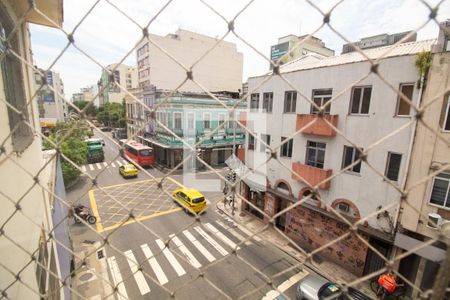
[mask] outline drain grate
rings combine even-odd
[[[98,259],[100,259],[104,258],[104,251],[103,250],[99,250],[98,252],[97,250],[97,255]]]

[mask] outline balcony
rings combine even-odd
[[[303,164],[299,162],[294,162],[292,165],[292,171],[302,176],[303,179],[292,173],[292,179],[308,184],[312,186],[315,186],[328,178],[333,174],[331,169],[326,170],[318,168]],[[321,189],[329,189],[332,182],[328,181],[318,186]]]
[[[338,121],[338,115],[325,115],[321,118],[314,114],[297,114],[296,127],[297,131],[304,127],[311,122],[314,122],[300,132],[304,134],[309,134],[322,136],[329,137],[333,137],[336,135],[336,131],[325,122],[325,120],[332,124],[335,127],[337,127]],[[313,120],[317,118],[316,122]]]

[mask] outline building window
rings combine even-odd
[[[288,142],[282,145],[281,150],[280,156],[283,157],[287,157],[291,158],[292,157],[293,143],[293,139],[291,138]],[[286,141],[286,137],[281,137],[281,141],[282,143],[285,139]]]
[[[253,135],[249,134],[248,145],[248,150],[254,150],[255,146],[255,137]]]
[[[371,97],[372,87],[370,86],[366,86],[368,87],[354,87],[352,91],[352,94],[350,104],[350,114],[358,114],[365,115],[369,113],[370,101]]]
[[[250,107],[250,109],[254,110],[258,110],[259,106],[259,94],[257,93],[253,93],[255,94],[251,94]]]
[[[324,165],[325,152],[326,144],[324,143],[311,141],[307,141],[306,157],[305,161],[307,165],[323,169]]]
[[[313,102],[319,107],[323,106],[324,105],[331,100],[332,96],[332,89],[322,89],[318,90],[313,90],[312,99]],[[319,110],[315,107],[316,106],[311,105],[311,114],[317,114]],[[324,110],[325,114],[329,114],[330,112],[331,105],[327,105]]]
[[[450,208],[450,173],[440,173],[434,177],[433,184],[433,188],[431,193],[430,202],[432,204],[433,204],[446,208]]]
[[[3,81],[3,89],[0,93],[0,97],[6,100],[12,106],[22,113],[24,120],[29,121],[28,110],[26,103],[24,88],[24,76],[23,76],[21,63],[12,53],[7,53],[0,61],[0,70]],[[33,141],[33,133],[26,123],[23,122],[20,115],[18,114],[8,106],[7,110],[8,112],[9,126],[11,131],[11,140],[14,151],[21,152],[25,150]],[[0,5],[0,33],[0,57],[3,56],[6,50],[6,39],[9,38],[9,45],[14,52],[20,55],[19,40],[19,30],[11,34],[14,24],[6,15],[2,5]]]
[[[174,129],[182,129],[182,114],[178,112],[176,112],[173,114],[174,120]]]
[[[187,116],[187,128],[190,129],[194,129],[195,127],[195,117],[194,113],[188,113]]]
[[[225,114],[221,113],[219,114],[218,115],[218,125],[220,126],[225,123]],[[224,126],[223,129],[225,128]]]
[[[397,181],[398,179],[401,160],[402,155],[396,153],[388,152],[387,163],[386,167],[385,176],[389,179],[393,181]]]
[[[204,113],[203,118],[203,126],[205,130],[210,130],[211,128],[211,114],[209,113]]]
[[[409,116],[410,114],[410,109],[411,107],[409,103],[407,102],[399,95],[398,97],[396,115],[399,116]],[[401,84],[400,87],[400,92],[410,101],[412,101],[413,92],[414,88],[414,84]]]
[[[446,101],[443,102],[446,102],[446,105],[444,105],[444,109],[445,113],[444,117],[443,128],[444,131],[450,131],[450,93],[447,97]]]
[[[269,147],[270,145],[270,135],[265,134],[261,134],[261,140],[265,142]],[[260,151],[263,152],[266,150],[266,146],[262,143],[260,145]]]
[[[267,92],[269,93],[263,93],[263,110],[266,112],[272,112],[273,106],[273,93],[271,92]]]
[[[355,148],[350,146],[344,146],[344,150],[342,168],[345,168],[353,163],[357,160],[358,160],[360,155],[359,151]],[[359,162],[359,163],[348,169],[348,171],[351,171],[356,173],[360,173],[361,167],[361,162]]]
[[[285,92],[284,105],[284,113],[295,113],[296,111],[296,104],[297,92],[295,91],[287,91]]]

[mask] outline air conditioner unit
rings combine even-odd
[[[430,228],[436,229],[440,227],[442,224],[442,218],[439,214],[435,213],[429,213],[428,216],[428,221],[427,226]]]

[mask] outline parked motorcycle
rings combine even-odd
[[[74,207],[74,219],[76,223],[81,223],[82,221],[83,220],[89,223],[90,224],[95,224],[97,220],[97,218],[93,215],[90,212],[89,208],[83,205],[80,204]]]

